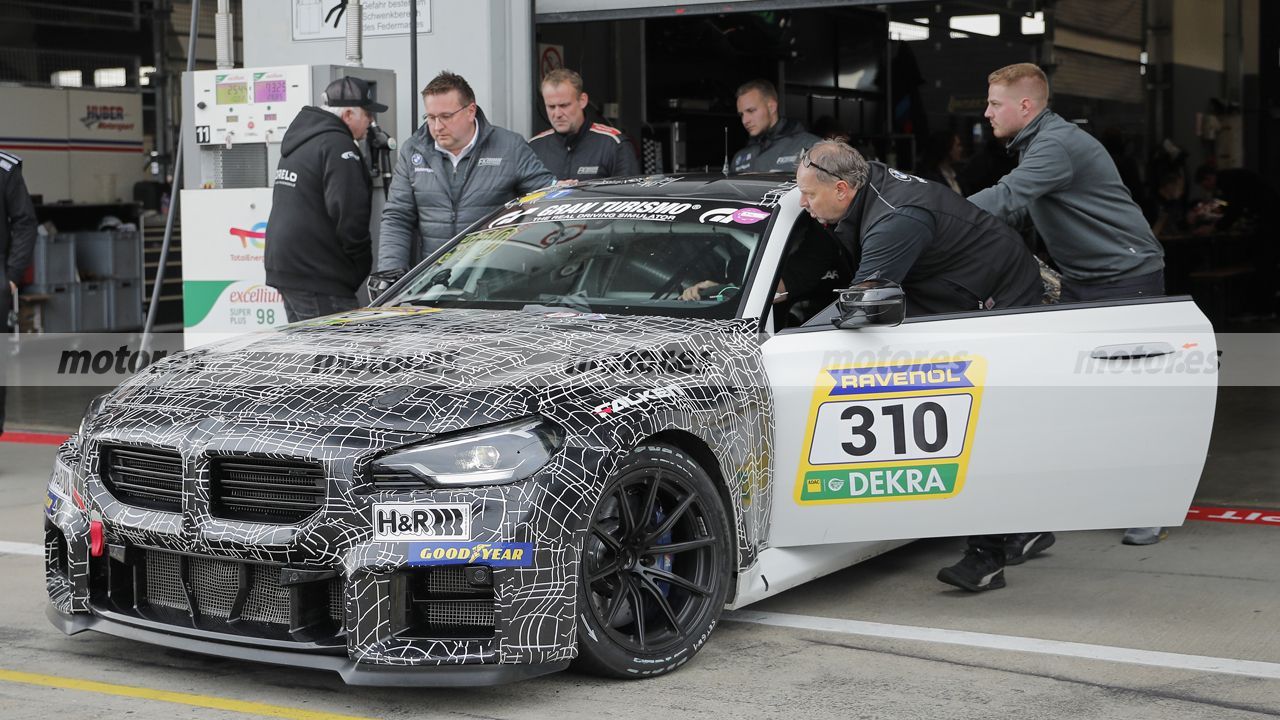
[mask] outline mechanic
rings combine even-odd
[[[1018,165],[994,185],[971,196],[969,201],[1018,228],[1030,219],[1062,275],[1061,302],[1079,302],[1162,295],[1164,291],[1164,252],[1122,179],[1113,159],[1101,142],[1047,108],[1050,90],[1045,73],[1033,63],[1020,63],[1001,68],[988,76],[987,118],[997,139],[1006,141],[1009,153],[1019,153]],[[1017,563],[1054,543],[1053,533],[1037,533],[1010,538],[1004,547],[1011,552],[1010,560]],[[1161,528],[1131,528],[1122,539],[1127,544],[1153,544],[1166,536]],[[988,537],[980,544],[993,547],[996,543]]]
[[[562,68],[549,72],[543,80],[541,90],[548,119],[552,128],[533,137],[529,143],[540,160],[558,179],[580,181],[616,176],[631,176],[640,174],[639,164],[633,147],[620,130],[601,122],[591,106],[580,75],[573,70]]]
[[[557,182],[520,134],[491,125],[477,104],[472,88],[462,76],[443,70],[422,90],[426,121],[402,147],[382,216],[378,263],[379,276],[392,278],[433,253],[459,232],[513,198]]]
[[[356,290],[369,274],[373,259],[369,227],[372,189],[370,175],[357,142],[364,138],[377,112],[386,112],[387,106],[374,102],[366,81],[349,76],[330,83],[324,91],[322,107],[305,106],[290,125],[283,138],[266,233],[265,257],[266,283],[280,291],[289,323],[357,308]]]
[[[1040,303],[1043,292],[1037,264],[1016,233],[986,213],[975,208],[944,185],[922,180],[876,162],[868,162],[855,150],[842,142],[827,140],[802,153],[796,175],[801,205],[815,219],[831,227],[837,242],[824,244],[850,260],[854,285],[876,277],[901,284],[907,294],[907,315],[987,310]],[[820,277],[832,266],[827,257],[803,253],[803,247],[785,263],[780,292],[793,292],[808,278]]]
[[[0,331],[7,333],[13,331],[10,319],[12,298],[17,294],[18,285],[31,261],[37,234],[37,222],[32,202],[21,172],[22,160],[18,156],[5,152],[0,152],[0,216],[0,264],[7,282],[0,294]],[[0,383],[0,434],[4,433],[6,386]]]
[[[800,152],[818,142],[820,138],[806,131],[801,122],[780,118],[777,91],[772,83],[762,78],[744,83],[736,92],[737,111],[743,125],[750,137],[748,144],[734,155],[731,165],[732,173],[781,171],[790,172],[795,169]]]

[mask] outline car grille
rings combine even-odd
[[[110,494],[123,504],[148,509],[180,513],[182,500],[183,468],[182,458],[176,450],[157,448],[133,447],[106,447],[101,451],[102,467],[99,473]]]
[[[299,460],[282,460],[241,457],[213,458],[211,470],[211,512],[215,517],[258,522],[286,524],[300,522],[321,508],[326,498],[326,482],[323,470],[318,463]]]
[[[164,551],[146,550],[145,554],[146,602],[152,606],[172,609],[223,620],[243,620],[289,627],[293,622],[294,604],[290,588],[280,585],[280,567],[252,564],[220,559],[180,555]],[[340,577],[321,582],[328,583],[322,595],[310,594],[314,603],[319,602],[328,619],[341,626],[344,616],[344,588]],[[191,607],[183,580],[185,564],[195,608]]]
[[[492,585],[473,585],[467,581],[464,566],[448,566],[423,570],[415,569],[403,573],[406,583],[405,625],[397,634],[404,637],[444,639],[484,639],[493,637],[495,626],[495,597]]]

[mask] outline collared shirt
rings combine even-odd
[[[477,120],[473,120],[473,136],[470,142],[456,155],[441,146],[437,141],[434,145],[436,150],[444,154],[446,158],[450,160],[456,171],[458,164],[472,149],[475,145],[479,135],[479,128]]]

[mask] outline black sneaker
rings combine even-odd
[[[1056,540],[1055,535],[1051,532],[1044,532],[1040,533],[1026,533],[1007,535],[1005,543],[1006,565],[1017,565],[1038,554],[1054,544]]]
[[[1005,587],[1004,568],[989,552],[974,548],[967,548],[961,561],[954,565],[941,569],[936,577],[940,581],[971,592],[977,592]]]

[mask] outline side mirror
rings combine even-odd
[[[839,292],[839,296],[836,304],[838,315],[832,319],[832,324],[839,329],[855,329],[868,326],[880,326],[891,327],[901,324],[905,316],[905,293],[899,285],[891,281],[874,278]]]

